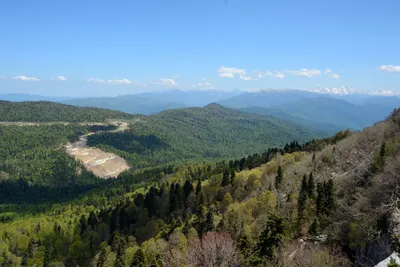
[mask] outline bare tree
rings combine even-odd
[[[188,248],[186,262],[191,265],[195,267],[233,267],[240,266],[240,258],[237,250],[237,246],[235,241],[231,238],[229,234],[223,233],[209,232],[201,239],[197,238],[190,240]]]

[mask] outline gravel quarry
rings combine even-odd
[[[80,136],[79,140],[73,143],[68,143],[65,147],[68,154],[72,156],[81,161],[88,170],[92,172],[97,176],[104,179],[115,178],[121,173],[126,170],[130,169],[130,168],[126,161],[122,158],[115,154],[111,153],[105,152],[100,149],[87,146],[87,137],[89,135]],[[128,123],[120,123],[119,126],[115,131],[122,131],[128,128]]]

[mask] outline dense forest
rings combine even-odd
[[[360,132],[342,131],[331,137],[309,141],[291,141],[241,157],[225,157],[232,160],[214,159],[210,158],[191,163],[183,161],[178,164],[161,164],[123,172],[117,180],[102,180],[95,177],[63,151],[62,144],[90,131],[114,130],[116,126],[88,126],[77,124],[59,124],[35,126],[0,126],[0,170],[1,175],[0,234],[0,264],[6,266],[144,266],[194,266],[311,266],[372,266],[389,255],[398,241],[393,233],[396,221],[391,218],[397,207],[400,140],[400,110],[395,110],[388,119]],[[94,134],[94,138],[102,137],[105,144],[130,154],[146,155],[149,151],[170,149],[175,145],[162,139],[163,135],[132,135],[137,123],[133,123],[132,129],[124,132]],[[211,105],[212,112],[231,112]],[[215,115],[208,120],[216,119],[222,127],[224,121]],[[123,145],[126,140],[131,140],[130,145]],[[236,116],[240,122],[247,119]]]
[[[75,196],[80,193],[86,191],[103,182],[85,169],[81,164],[69,156],[61,149],[62,145],[70,141],[76,140],[78,136],[86,133],[92,130],[104,129],[104,126],[100,127],[87,126],[76,124],[65,125],[61,124],[56,124],[52,125],[30,126],[0,126],[0,202],[5,203],[50,201],[62,199],[62,196]]]
[[[260,153],[272,147],[281,147],[294,140],[305,142],[317,137],[322,137],[324,134],[272,117],[255,115],[240,111],[224,108],[216,104],[212,104],[202,108],[189,108],[165,111],[157,115],[142,118],[133,123],[128,131],[116,133],[101,133],[88,137],[88,145],[97,146],[120,155],[137,167],[146,167],[168,163],[179,163],[186,160],[206,160],[222,158],[238,158],[256,152]]]
[[[139,116],[136,116],[121,112],[97,108],[85,107],[78,107],[43,101],[35,102],[15,102],[1,101],[0,99],[0,121],[7,122],[103,122],[112,119],[121,119],[132,120]]]

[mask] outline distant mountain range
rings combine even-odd
[[[213,91],[186,91],[176,90],[142,93],[112,97],[77,98],[73,99],[30,95],[16,94],[0,95],[0,99],[12,101],[36,101],[40,100],[53,101],[74,106],[87,107],[94,107],[121,111],[127,113],[148,115],[160,113],[165,110],[189,107],[201,107],[211,103],[217,103],[226,107],[237,109],[256,114],[273,116],[308,127],[323,130],[332,133],[340,129],[350,128],[354,130],[361,130],[377,121],[385,119],[393,109],[400,106],[400,94],[390,91],[363,92],[344,86],[338,88],[326,87],[307,90],[281,89],[267,89],[254,92],[244,92],[236,90],[231,92]]]

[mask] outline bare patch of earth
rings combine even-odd
[[[81,161],[89,171],[93,172],[97,176],[101,178],[116,178],[122,172],[130,168],[126,161],[122,158],[112,153],[108,153],[96,148],[86,146],[87,136],[81,136],[79,141],[73,143],[69,143],[65,146],[67,153],[73,156]]]
[[[130,167],[124,159],[113,153],[104,152],[100,149],[87,146],[87,136],[94,133],[87,134],[89,135],[80,136],[79,140],[73,143],[69,143],[65,146],[67,153],[73,156],[77,159],[81,161],[89,171],[93,172],[98,177],[107,179],[110,178],[116,178],[121,173],[126,170],[130,169]],[[129,127],[128,123],[122,122],[118,122],[119,127],[115,131],[124,131]]]

